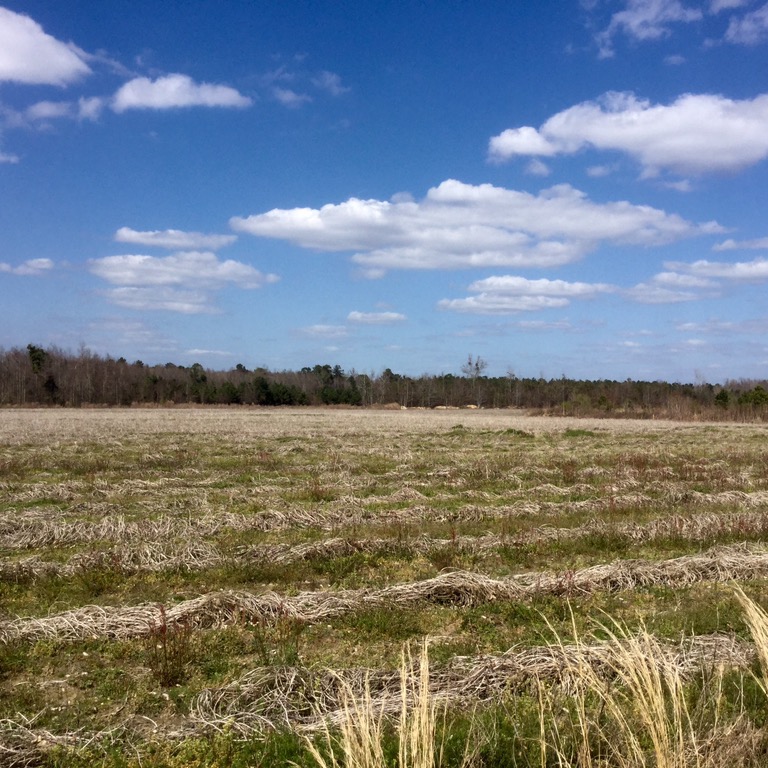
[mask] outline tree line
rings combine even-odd
[[[248,370],[242,363],[229,370],[211,370],[197,363],[187,367],[170,362],[158,366],[97,355],[83,347],[76,353],[30,344],[25,348],[0,349],[0,406],[121,406],[182,404],[284,406],[319,405],[422,408],[521,408],[554,415],[762,420],[768,417],[768,381],[738,380],[720,384],[653,381],[574,380],[564,376],[554,379],[517,377],[510,369],[506,376],[485,376],[486,361],[470,356],[459,373],[424,374],[416,377],[395,373],[388,367],[378,374],[343,370],[339,365],[318,364],[295,371]]]

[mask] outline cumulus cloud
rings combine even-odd
[[[30,120],[45,120],[71,116],[72,112],[72,104],[69,102],[63,102],[41,101],[32,105],[25,110],[25,116]]]
[[[639,303],[648,304],[666,304],[686,302],[696,300],[700,298],[699,294],[692,291],[678,290],[651,281],[644,283],[640,283],[625,292],[627,297]]]
[[[0,262],[0,273],[10,274],[20,276],[30,276],[39,275],[51,270],[54,266],[54,262],[47,258],[38,258],[25,261],[21,264],[15,267],[5,262]]]
[[[739,321],[712,319],[702,322],[690,322],[682,323],[676,326],[676,330],[686,332],[718,334],[725,334],[744,333],[765,335],[768,331],[768,318],[758,318]]]
[[[76,81],[90,74],[91,70],[84,60],[85,56],[74,45],[61,42],[45,32],[41,26],[28,16],[0,7],[0,80],[28,84],[42,84],[63,86]]]
[[[627,0],[625,9],[614,14],[607,28],[597,35],[600,57],[607,58],[614,55],[614,39],[618,33],[623,33],[631,39],[638,41],[656,40],[668,36],[671,32],[671,25],[678,23],[691,23],[703,19],[703,12],[698,8],[687,7],[678,0]]]
[[[214,314],[217,310],[212,304],[208,293],[201,290],[188,290],[162,286],[123,286],[103,292],[114,305],[138,311],[169,311],[184,314]]]
[[[733,9],[747,5],[752,0],[710,0],[709,6],[710,12],[716,14],[724,10]]]
[[[309,95],[297,92],[291,89],[278,87],[274,87],[272,91],[274,98],[281,104],[289,108],[300,108],[303,104],[313,101]]]
[[[714,230],[717,225],[697,226],[677,216],[648,206],[636,206],[624,201],[602,204],[592,203],[583,193],[568,185],[558,185],[535,195],[485,184],[471,185],[450,179],[429,190],[424,200],[381,201],[352,198],[340,204],[328,204],[320,208],[274,209],[263,214],[232,218],[229,223],[235,231],[285,240],[306,248],[324,251],[353,251],[352,261],[380,276],[385,269],[441,269],[509,266],[518,267],[551,267],[574,262],[602,243],[638,245],[659,245]]]
[[[89,269],[93,274],[118,287],[108,292],[109,299],[118,305],[136,309],[162,309],[190,314],[215,311],[212,307],[212,293],[229,285],[245,289],[255,289],[278,280],[278,276],[262,273],[249,265],[232,260],[220,261],[214,253],[192,251],[175,253],[162,258],[144,255],[121,255],[89,260]]]
[[[476,295],[461,299],[444,299],[437,304],[441,309],[480,314],[505,314],[563,307],[568,305],[572,299],[586,299],[593,298],[599,294],[613,292],[617,289],[607,284],[576,282],[543,279],[531,280],[517,276],[494,276],[476,281],[469,286],[468,290]]]
[[[273,282],[277,279],[272,275],[265,275],[249,265],[232,260],[220,261],[214,253],[192,251],[176,253],[162,258],[144,255],[119,255],[90,260],[91,272],[114,284],[127,285],[184,285],[223,286],[228,283],[235,283],[242,288],[258,288],[268,282]]]
[[[514,326],[528,331],[549,331],[553,330],[566,331],[574,330],[572,325],[568,320],[555,321],[533,320],[522,320],[514,323]]]
[[[77,115],[80,120],[89,120],[94,121],[98,119],[104,107],[104,99],[97,97],[91,97],[89,98],[81,97],[78,101]]]
[[[725,35],[726,41],[734,44],[755,45],[768,40],[768,2],[762,7],[739,18],[735,17],[731,19]]]
[[[699,260],[692,263],[674,262],[669,262],[664,265],[669,269],[699,277],[716,278],[749,282],[760,282],[768,280],[768,259],[758,258],[750,262],[717,262],[705,260]]]
[[[599,101],[583,102],[552,116],[538,130],[528,127],[508,129],[489,140],[489,158],[498,161],[507,160],[519,155],[538,155],[573,154],[587,147],[603,150],[626,152],[640,162],[645,176],[652,176],[663,170],[696,175],[714,172],[736,171],[761,161],[768,155],[768,94],[762,94],[751,100],[732,100],[719,95],[685,94],[669,105],[653,105],[632,93],[606,93]]]
[[[369,312],[351,311],[347,318],[348,322],[369,325],[388,325],[405,321],[408,318],[403,314],[391,311],[381,312]]]
[[[550,157],[558,154],[558,148],[556,144],[550,142],[541,132],[530,126],[525,126],[518,128],[505,130],[500,134],[492,138],[489,145],[489,153],[492,160],[504,160],[517,155],[530,156],[541,156]]]
[[[348,330],[345,326],[333,325],[317,324],[300,329],[301,334],[307,336],[314,338],[331,339],[345,338],[348,334]]]
[[[205,234],[197,232],[188,232],[174,229],[146,231],[137,231],[127,227],[122,227],[116,231],[114,239],[118,242],[149,246],[154,246],[171,250],[202,249],[215,251],[232,243],[238,238],[234,235]]]
[[[528,164],[526,168],[526,172],[531,175],[542,177],[550,176],[551,170],[547,165],[537,158],[533,158]]]
[[[172,355],[178,352],[177,342],[155,328],[149,327],[140,320],[129,319],[125,317],[103,316],[86,324],[87,336],[93,343],[89,343],[89,347],[102,350],[104,354],[112,354],[116,348],[122,348],[129,347],[142,350],[142,354],[153,352]]]
[[[768,237],[764,238],[738,241],[739,240],[729,239],[712,247],[714,251],[745,250],[759,250],[768,249]]]
[[[313,84],[319,89],[325,91],[331,95],[338,97],[350,91],[349,87],[343,86],[339,75],[328,71],[322,71],[317,76],[312,79]]]
[[[120,113],[130,109],[167,109],[199,106],[210,107],[233,107],[240,108],[252,105],[251,98],[241,95],[236,89],[225,85],[194,82],[189,76],[181,74],[169,74],[153,81],[145,77],[135,78],[124,84],[115,94],[112,100],[112,109],[116,112]]]
[[[223,350],[218,350],[199,348],[193,348],[191,349],[185,350],[185,354],[190,355],[212,356],[225,357],[233,357],[233,353]]]
[[[657,274],[648,282],[640,283],[624,292],[627,297],[639,303],[650,304],[665,304],[686,302],[700,299],[704,296],[716,293],[717,283],[705,277],[689,274],[682,274],[678,271],[666,271]],[[671,270],[677,266],[673,263],[669,263],[664,266]]]
[[[39,127],[47,127],[52,120],[64,119],[96,121],[103,110],[103,100],[97,97],[81,98],[77,101],[57,101],[45,100],[34,103],[22,110],[15,110],[6,106],[0,109],[0,114],[6,127],[16,128]]]
[[[717,15],[725,11],[735,11],[751,4],[754,0],[710,0],[706,3],[686,3],[680,0],[624,0],[624,8],[613,14],[607,26],[595,35],[600,58],[609,58],[615,56],[615,41],[621,34],[634,43],[654,41],[671,36],[675,25],[699,22],[707,15]],[[768,3],[751,12],[731,15],[724,36],[726,42],[742,45],[756,45],[768,40]],[[683,59],[677,55],[665,57],[665,62],[671,64],[682,63]],[[592,11],[599,3],[581,1],[588,11]],[[715,42],[708,39],[707,44]]]
[[[587,175],[592,178],[602,178],[611,175],[616,169],[616,165],[595,165],[587,168],[586,171]]]
[[[661,272],[654,276],[653,280],[655,284],[669,287],[684,288],[708,288],[718,285],[710,279],[687,274],[682,274],[675,272]]]

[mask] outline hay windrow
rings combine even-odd
[[[694,543],[705,542],[736,533],[744,539],[768,535],[768,512],[744,512],[731,514],[671,515],[644,523],[611,524],[598,520],[570,528],[540,527],[513,534],[437,538],[424,535],[412,537],[359,539],[348,537],[338,537],[297,544],[242,545],[229,552],[223,552],[211,543],[200,539],[169,543],[167,536],[155,540],[144,538],[140,544],[133,541],[108,549],[75,554],[66,562],[44,560],[38,556],[0,560],[0,581],[14,581],[44,577],[68,578],[91,568],[106,568],[125,574],[142,572],[181,571],[197,571],[220,566],[241,567],[258,561],[284,565],[317,559],[347,556],[361,553],[380,555],[393,554],[426,555],[440,548],[451,548],[454,552],[475,555],[487,554],[501,549],[602,536],[636,545],[669,539]],[[129,539],[131,530],[118,520],[113,527]],[[242,523],[242,517],[234,517],[235,524]]]
[[[521,601],[540,595],[571,597],[602,591],[620,591],[651,586],[689,586],[703,581],[716,582],[744,581],[768,576],[768,551],[754,546],[739,545],[731,547],[717,547],[699,555],[690,555],[662,561],[622,560],[566,572],[531,572],[500,579],[465,571],[449,571],[427,580],[389,586],[385,588],[329,591],[309,591],[287,596],[272,591],[259,594],[241,591],[217,591],[167,606],[153,604],[119,607],[88,606],[46,617],[17,619],[0,623],[0,641],[28,640],[50,637],[71,641],[91,637],[129,638],[144,635],[161,622],[203,628],[220,627],[239,622],[270,620],[285,617],[309,623],[323,621],[368,608],[417,606],[421,603],[467,606],[496,601]]]
[[[192,703],[190,713],[192,721],[203,728],[215,730],[233,729],[245,739],[271,729],[290,728],[312,731],[322,728],[325,722],[340,722],[344,716],[344,696],[350,693],[359,699],[369,690],[376,711],[394,715],[402,706],[401,676],[397,671],[351,668],[338,671],[321,668],[257,668],[228,685],[203,691]],[[545,681],[568,690],[579,684],[583,668],[587,666],[606,676],[610,675],[620,649],[615,644],[603,642],[598,644],[550,645],[510,651],[504,654],[475,657],[456,657],[441,669],[430,671],[430,695],[434,701],[466,707],[487,704]],[[678,643],[652,643],[650,649],[655,655],[655,662],[672,666],[686,677],[713,667],[745,668],[755,659],[755,648],[750,644],[726,635],[711,635],[685,639]]]
[[[325,723],[340,723],[345,716],[344,697],[369,692],[376,710],[395,717],[402,706],[401,672],[397,670],[347,668],[340,671],[319,667],[259,667],[225,685],[201,691],[191,703],[189,714],[181,729],[152,726],[152,738],[175,741],[212,732],[231,733],[245,739],[263,736],[266,731],[289,728],[311,733],[323,728]],[[455,657],[429,674],[429,690],[434,702],[466,709],[486,705],[543,682],[568,690],[579,684],[579,678],[586,664],[603,675],[610,675],[614,658],[620,649],[614,644],[604,642],[594,644],[552,645],[510,650],[503,654],[474,657]],[[93,745],[104,751],[118,743],[141,743],[144,729],[126,724],[94,732],[81,729],[60,734],[36,726],[35,718],[18,717],[0,720],[0,765],[16,768],[39,765],[55,747],[83,750]],[[672,665],[685,676],[693,676],[715,667],[745,669],[757,655],[753,644],[720,634],[687,638],[677,643],[653,643],[650,648],[659,664]]]
[[[702,494],[694,491],[671,494],[668,500],[638,494],[580,501],[550,502],[522,501],[512,505],[465,505],[456,510],[441,509],[420,504],[402,509],[382,509],[374,511],[351,502],[336,508],[310,509],[290,505],[285,509],[269,509],[246,515],[221,510],[190,516],[163,514],[150,519],[136,520],[117,513],[99,520],[60,520],[49,510],[26,511],[23,517],[14,512],[0,516],[0,549],[19,550],[84,544],[208,538],[227,532],[279,532],[304,527],[330,532],[346,527],[375,523],[382,525],[407,525],[427,522],[440,523],[500,520],[531,516],[562,516],[566,514],[583,514],[658,507],[667,505],[734,506],[739,508],[763,510],[768,504],[768,492]],[[765,514],[759,510],[753,514],[740,511],[723,514],[722,519],[763,531]],[[657,524],[658,535],[664,535],[663,530],[677,525],[692,532],[697,526],[692,516],[673,515]],[[642,526],[612,525],[612,531],[619,536],[627,535],[638,541],[643,540]],[[528,538],[534,544],[537,538],[535,530]],[[576,530],[589,531],[591,522]]]

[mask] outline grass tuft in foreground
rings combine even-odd
[[[712,669],[703,664],[695,675],[685,672],[653,635],[644,629],[631,633],[621,623],[609,620],[599,628],[606,640],[603,664],[587,664],[588,653],[573,653],[574,646],[555,639],[564,660],[560,685],[542,677],[535,680],[528,695],[467,715],[449,716],[448,699],[437,693],[430,681],[427,641],[416,662],[407,646],[401,658],[401,707],[393,716],[391,702],[372,694],[368,680],[361,694],[342,680],[342,708],[322,725],[321,736],[305,735],[305,747],[319,768],[437,768],[444,766],[524,766],[528,768],[730,768],[763,765],[768,743],[765,723],[750,719],[742,703],[751,675],[739,678],[721,664]],[[736,594],[743,608],[760,660],[760,673],[752,673],[763,695],[762,714],[768,709],[768,614],[739,589]],[[463,750],[445,749],[453,731],[463,733]],[[587,648],[577,636],[575,648]]]

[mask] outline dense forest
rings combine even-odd
[[[457,374],[400,375],[387,368],[379,373],[360,373],[321,363],[295,371],[250,370],[240,363],[231,370],[210,370],[197,363],[187,367],[171,363],[151,365],[96,355],[84,348],[75,353],[30,344],[25,348],[0,349],[0,406],[125,406],[198,404],[278,406],[317,405],[424,408],[522,408],[555,415],[760,420],[768,418],[768,382],[739,380],[716,385],[707,383],[686,384],[657,381],[520,378],[510,372],[502,377],[485,376],[486,362],[470,355]]]

